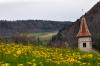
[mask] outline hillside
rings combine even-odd
[[[11,37],[11,36],[20,34],[25,33],[41,32],[54,32],[59,30],[65,26],[66,25],[68,26],[72,23],[70,22],[62,22],[58,21],[60,22],[56,21],[52,21],[40,20],[23,20],[11,21],[1,20],[0,23],[0,37]]]
[[[53,37],[50,43],[51,46],[58,47],[64,47],[77,48],[77,43],[78,45],[77,41],[77,37],[76,36],[78,32],[80,24],[80,19],[82,18],[79,19],[75,22],[72,24],[70,28],[67,28],[67,24],[66,26],[63,30],[62,28],[57,35]],[[89,11],[84,15],[87,21],[87,23],[89,27],[90,32],[92,33],[93,43],[94,46],[92,47],[95,47],[97,50],[100,46],[100,2],[99,2],[94,6],[92,7],[90,11]]]

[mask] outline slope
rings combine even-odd
[[[80,23],[81,16],[80,19],[79,19],[75,22],[72,24],[70,28],[67,28],[67,24],[64,29],[61,29],[57,35],[52,38],[52,40],[51,40],[49,45],[51,46],[58,47],[66,47],[73,48],[77,48],[77,43],[78,45],[77,41],[77,37],[76,36],[78,32]],[[92,7],[90,11],[89,11],[84,15],[87,21],[88,26],[91,33],[92,33],[93,43],[93,48],[94,46],[97,50],[100,46],[100,2],[99,2],[94,6]]]

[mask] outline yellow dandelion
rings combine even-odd
[[[11,66],[7,63],[5,63],[5,66]]]
[[[33,63],[32,66],[36,66],[36,63]]]
[[[18,66],[25,66],[22,64],[18,64]]]
[[[93,54],[89,54],[88,57],[91,58],[93,57]]]
[[[32,62],[27,62],[27,64],[32,64]]]
[[[15,54],[20,55],[21,53],[21,51],[19,50],[15,52],[17,53]]]
[[[5,66],[5,64],[1,64],[1,66]]]

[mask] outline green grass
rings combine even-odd
[[[46,38],[52,37],[52,36],[57,34],[57,32],[46,32],[40,33],[36,32],[38,33],[33,33],[33,36],[37,37],[41,37],[42,39],[44,38],[48,39]]]
[[[56,32],[35,32],[33,33],[27,33],[19,34],[23,37],[27,37],[25,38],[30,37],[31,37],[32,40],[32,38],[36,41],[34,43],[38,45],[48,46],[47,45],[50,40],[51,40],[52,36],[56,35],[58,33]],[[30,42],[29,41],[29,43],[30,43]]]
[[[52,36],[56,35],[58,33],[56,32],[45,32],[43,33],[33,33],[33,36],[35,36],[35,38],[39,40],[39,43],[37,44],[47,45],[48,41],[51,40]]]

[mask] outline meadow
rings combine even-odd
[[[59,48],[54,48],[39,46],[32,45],[30,44],[26,45],[11,43],[10,44],[8,43],[9,44],[0,43],[0,66],[100,66],[100,54],[96,54],[91,52],[82,52],[77,49],[71,50],[73,49]]]
[[[32,37],[33,35],[37,40],[37,45],[42,45],[46,46],[51,39],[52,37],[53,36],[57,34],[57,32],[46,32],[40,33],[42,32],[35,32],[37,33],[32,33]],[[30,35],[29,33],[28,35]]]

